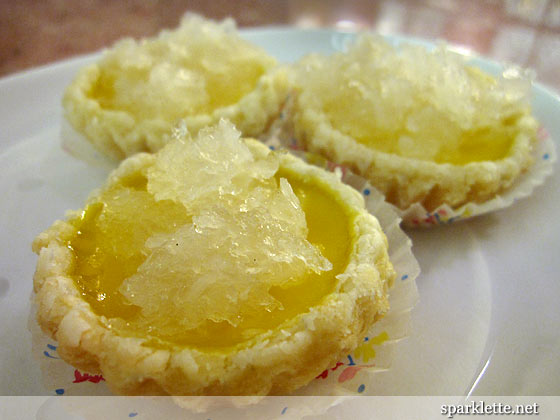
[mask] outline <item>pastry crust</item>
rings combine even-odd
[[[149,338],[124,337],[108,327],[106,318],[95,314],[81,296],[71,275],[75,257],[67,245],[69,239],[76,234],[76,228],[68,222],[58,221],[34,240],[33,250],[40,255],[34,281],[38,321],[44,331],[58,342],[58,352],[64,360],[77,367],[93,373],[102,373],[113,392],[130,395],[146,394],[197,395],[273,395],[287,394],[308,383],[320,373],[350,352],[361,342],[369,327],[388,310],[387,290],[395,274],[387,253],[387,242],[376,218],[367,212],[360,194],[341,183],[335,175],[310,165],[288,154],[280,154],[280,168],[315,182],[356,211],[351,222],[353,241],[349,262],[343,274],[338,276],[334,292],[325,297],[321,303],[253,339],[225,350],[212,350],[172,345],[164,349],[150,347]],[[157,156],[142,153],[125,160],[109,177],[105,189],[152,165]],[[266,155],[270,151],[260,143],[248,139],[247,143],[254,155]],[[94,202],[99,195],[99,191],[93,193],[88,202]],[[78,212],[70,212],[67,217],[75,217]]]
[[[432,211],[444,203],[455,209],[468,202],[485,202],[513,185],[516,179],[530,167],[534,160],[532,153],[537,125],[535,119],[527,115],[518,121],[519,132],[515,138],[509,154],[506,158],[495,161],[472,162],[465,165],[432,162],[381,152],[359,143],[334,128],[325,116],[315,110],[303,107],[297,107],[294,117],[295,134],[298,140],[305,149],[322,155],[333,162],[346,166],[356,173],[366,178],[385,195],[387,201],[404,210],[414,203],[421,203],[428,211]]]
[[[367,179],[386,196],[387,201],[404,210],[415,203],[421,203],[429,212],[444,204],[456,208],[468,202],[485,202],[511,186],[515,181],[533,162],[532,150],[536,140],[537,122],[529,113],[523,94],[524,87],[501,86],[487,75],[464,65],[445,50],[440,49],[434,59],[418,47],[409,47],[410,62],[400,56],[401,52],[375,37],[364,34],[349,52],[336,54],[332,57],[310,56],[298,64],[295,71],[297,80],[291,111],[294,134],[301,146],[309,151],[321,154],[333,162],[344,165]],[[493,120],[500,125],[502,120],[514,119],[515,135],[505,156],[497,159],[479,159],[462,164],[412,156],[415,152],[409,155],[382,150],[358,141],[335,125],[324,109],[330,105],[322,99],[321,82],[311,85],[310,80],[325,71],[328,75],[321,76],[337,86],[345,86],[360,93],[354,95],[367,103],[368,98],[372,98],[372,108],[378,111],[379,115],[368,114],[354,115],[352,126],[364,123],[362,119],[377,119],[380,130],[405,144],[411,137],[416,125],[427,124],[419,119],[423,112],[445,116],[445,105],[438,104],[437,99],[451,91],[449,97],[442,97],[451,104],[465,98],[464,110],[458,106],[449,111],[449,119],[456,125],[451,128],[442,123],[442,127],[461,132],[485,130]],[[503,97],[503,106],[481,123],[475,119],[485,113],[476,108],[481,101],[478,96],[484,95],[486,85],[495,91],[484,99],[485,106],[492,110],[491,104],[500,103],[495,97]],[[440,68],[432,68],[442,73],[432,74],[424,63],[416,74],[414,63],[421,59],[439,60]],[[408,66],[396,77],[375,60]],[[450,66],[449,74],[459,76],[443,88],[436,87],[431,80],[448,77],[445,66]],[[352,79],[351,73],[367,79],[368,66],[381,69],[367,81]],[[391,127],[382,126],[392,114],[398,114],[393,118],[402,125]],[[422,140],[413,139],[417,148],[429,148],[431,139],[422,145]],[[468,83],[473,83],[476,93],[470,92]],[[393,144],[387,148],[397,149],[402,146]],[[449,138],[449,143],[458,142],[456,138]],[[401,93],[402,98],[395,98],[396,91]],[[531,84],[527,81],[520,81],[520,85]],[[337,102],[330,96],[329,101]],[[348,99],[340,97],[338,101]]]
[[[104,154],[118,161],[139,152],[155,152],[164,146],[179,119],[185,122],[191,134],[195,135],[200,129],[217,123],[222,118],[232,121],[245,136],[256,137],[264,132],[274,117],[278,114],[287,94],[288,84],[286,68],[276,67],[276,60],[261,49],[240,38],[231,19],[218,23],[193,15],[187,15],[178,29],[174,31],[164,31],[157,37],[136,42],[129,39],[121,41],[105,53],[101,60],[80,70],[73,82],[67,87],[63,99],[64,115],[76,132],[82,135]],[[194,50],[220,48],[215,56],[231,55],[231,68],[224,70],[233,72],[240,61],[245,69],[241,73],[262,72],[253,88],[233,103],[220,106],[205,105],[206,111],[197,111],[196,106],[188,102],[209,94],[207,90],[208,81],[191,82],[175,87],[175,83],[183,77],[181,72],[191,72],[190,66],[196,67],[189,80],[205,77],[204,63],[198,62]],[[153,96],[148,104],[160,103],[159,115],[149,109],[141,115],[111,101],[98,97],[99,92],[113,92],[116,88],[115,81],[110,79],[117,73],[118,83],[128,85],[127,89],[133,94],[135,90],[146,89],[139,99],[132,96],[128,100],[136,106],[145,98]],[[172,102],[178,100],[186,107],[183,113],[175,117],[179,107]],[[146,80],[137,77],[134,73],[140,71],[149,73]],[[233,78],[229,83],[233,86],[247,82]],[[158,75],[158,71],[164,72],[169,67],[174,68],[165,76]],[[121,85],[121,96],[127,95]],[[153,84],[149,89],[143,85]],[[181,88],[190,90],[182,93]],[[216,99],[209,97],[210,103]],[[230,77],[225,73],[222,78]]]

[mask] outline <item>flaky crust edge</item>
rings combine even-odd
[[[444,203],[455,209],[469,202],[481,203],[493,198],[498,194],[512,186],[516,179],[535,162],[532,153],[537,137],[538,123],[531,115],[524,115],[517,122],[518,133],[515,137],[509,155],[501,160],[473,162],[464,165],[444,164],[404,157],[375,150],[357,142],[349,136],[337,130],[323,113],[306,105],[305,95],[293,91],[294,102],[292,107],[293,128],[297,141],[308,151],[320,154],[335,163],[343,165],[367,179],[384,194],[388,202],[403,210],[415,203],[420,203],[430,212]]]
[[[322,371],[333,365],[358,346],[373,323],[388,311],[388,288],[395,275],[387,250],[387,240],[376,218],[367,212],[360,194],[337,180],[333,174],[307,164],[288,154],[282,154],[281,167],[315,179],[357,210],[353,226],[356,236],[350,261],[334,292],[321,304],[264,334],[257,340],[233,352],[215,352],[192,348],[155,349],[143,345],[146,339],[119,336],[106,326],[105,318],[94,314],[89,305],[82,299],[70,275],[74,257],[66,242],[75,234],[75,227],[64,221],[58,221],[34,240],[33,249],[39,256],[34,282],[35,300],[37,307],[37,320],[43,331],[58,342],[58,353],[64,360],[78,368],[94,373],[102,373],[113,392],[129,395],[285,395],[308,383]],[[153,162],[154,155],[139,154],[124,161],[109,177],[107,187],[123,178],[147,167]],[[269,150],[259,142],[247,141],[255,154],[266,154]],[[100,192],[94,192],[88,201],[94,201]],[[69,212],[67,217],[74,217],[78,212]]]

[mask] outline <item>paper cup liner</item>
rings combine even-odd
[[[488,213],[500,210],[510,206],[517,200],[530,196],[536,187],[543,184],[546,178],[552,174],[557,157],[555,145],[547,130],[541,126],[538,131],[536,144],[533,151],[534,164],[514,182],[512,186],[488,201],[482,203],[470,202],[454,208],[444,204],[430,212],[420,203],[414,203],[404,210],[388,203],[402,220],[402,226],[408,228],[426,228],[450,224]],[[293,101],[290,97],[286,103],[284,110],[261,140],[275,148],[286,148],[292,151],[305,151],[304,147],[294,134],[294,130],[289,116],[292,111]],[[342,179],[347,182],[345,178],[353,180],[349,184],[360,191],[366,188],[379,191],[367,184],[367,180],[356,175],[352,176],[346,174],[351,173],[350,169],[332,162],[321,156],[317,155],[313,160],[317,161],[319,165],[327,167],[339,167],[346,176]]]
[[[282,420],[317,419],[334,420],[341,417],[334,417],[329,414],[329,409],[344,404],[346,408],[356,397],[345,396],[329,397],[311,397],[273,396],[263,397],[256,401],[251,397],[112,397],[107,396],[103,397],[81,396],[83,397],[52,397],[47,399],[37,412],[36,420],[72,419],[95,420],[116,420],[136,418],[140,419],[191,420],[240,420],[255,419]]]
[[[403,221],[404,226],[411,227],[430,227],[449,224],[506,208],[518,200],[530,196],[535,188],[543,184],[546,178],[552,174],[557,157],[555,145],[547,131],[542,126],[538,133],[538,139],[533,151],[534,163],[529,169],[516,180],[512,186],[492,199],[482,203],[469,202],[456,208],[452,208],[445,204],[440,206],[430,213],[420,203],[416,203],[404,210],[394,207]]]
[[[60,134],[63,150],[72,156],[92,166],[104,168],[108,170],[112,170],[117,166],[119,162],[102,153],[86,138],[86,136],[74,129],[68,121],[64,118],[62,118]]]
[[[385,202],[384,197],[365,180],[314,155],[303,153],[299,156],[313,164],[319,164],[328,170],[337,172],[342,180],[362,192],[367,209],[377,218],[388,239],[390,259],[396,272],[396,277],[389,291],[390,308],[386,316],[374,324],[367,334],[362,344],[352,353],[347,355],[335,365],[322,372],[308,385],[296,391],[293,395],[312,396],[359,395],[368,393],[369,384],[376,380],[376,373],[390,369],[394,351],[398,342],[409,335],[410,321],[410,313],[419,298],[415,280],[420,271],[418,264],[412,253],[412,242],[400,227],[401,219],[392,206]],[[33,307],[28,325],[32,335],[33,353],[40,363],[44,385],[51,395],[111,395],[103,377],[99,374],[83,372],[67,364],[57,354],[57,343],[42,333],[35,319],[35,310]],[[65,150],[72,150],[72,155],[88,162],[105,165],[109,162],[97,152],[81,145],[86,140],[67,137],[65,145]]]
[[[318,155],[301,151],[291,151],[297,156],[310,163],[336,173],[343,182],[353,187],[363,195],[366,207],[379,221],[388,241],[389,256],[396,272],[396,278],[389,291],[390,309],[384,318],[374,324],[367,334],[362,344],[334,366],[324,371],[313,381],[305,387],[298,390],[293,394],[306,396],[319,395],[367,395],[369,385],[377,379],[376,374],[390,369],[394,351],[399,341],[407,337],[410,330],[410,314],[418,299],[418,292],[415,280],[421,270],[412,253],[412,242],[400,227],[401,219],[394,207],[385,201],[384,196],[366,180],[343,167],[335,165]],[[279,145],[274,140],[268,142],[269,147],[275,148]]]

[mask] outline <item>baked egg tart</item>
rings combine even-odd
[[[531,114],[528,96],[531,88],[530,77],[519,69],[509,68],[499,77],[494,77],[467,63],[464,57],[439,44],[432,52],[421,46],[401,44],[397,48],[379,36],[362,33],[346,51],[327,56],[317,54],[306,57],[296,65],[292,113],[295,138],[306,150],[323,155],[335,163],[344,165],[366,178],[386,196],[387,201],[403,210],[418,202],[430,212],[445,203],[454,209],[468,202],[485,202],[508,188],[533,163],[532,150],[537,137],[538,124]]]
[[[123,161],[110,175],[105,185],[90,196],[83,210],[69,212],[65,221],[58,221],[34,240],[33,249],[39,256],[34,281],[38,323],[58,344],[58,355],[78,369],[102,374],[114,393],[130,395],[266,395],[287,394],[304,385],[355,349],[363,340],[369,328],[388,311],[388,289],[395,275],[387,250],[387,240],[376,218],[365,209],[363,197],[332,174],[285,152],[272,151],[256,140],[244,139],[231,123],[223,120],[216,126],[201,130],[193,139],[184,127],[176,131],[171,141],[156,154],[140,153]]]
[[[63,99],[64,117],[73,130],[63,131],[63,136],[79,134],[104,154],[116,160],[144,151],[158,151],[165,143],[172,128],[183,119],[192,135],[202,128],[216,123],[222,118],[230,119],[245,136],[255,137],[262,133],[278,112],[286,96],[287,84],[283,70],[276,68],[277,61],[260,48],[241,38],[237,32],[234,21],[230,18],[218,23],[195,15],[187,14],[177,29],[163,31],[156,37],[141,40],[125,39],[118,42],[95,63],[82,69],[66,90]]]

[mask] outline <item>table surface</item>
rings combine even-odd
[[[560,92],[560,0],[406,0],[352,1],[330,0],[213,0],[168,0],[162,3],[155,0],[132,0],[124,2],[105,0],[86,0],[78,2],[70,0],[3,0],[0,9],[0,77],[34,67],[107,47],[123,36],[141,37],[154,35],[162,29],[175,27],[185,12],[196,12],[209,18],[220,19],[229,16],[233,17],[241,28],[271,25],[289,25],[301,27],[333,27],[353,30],[370,29],[387,34],[402,34],[431,39],[443,39],[487,56],[535,69],[538,80]]]

